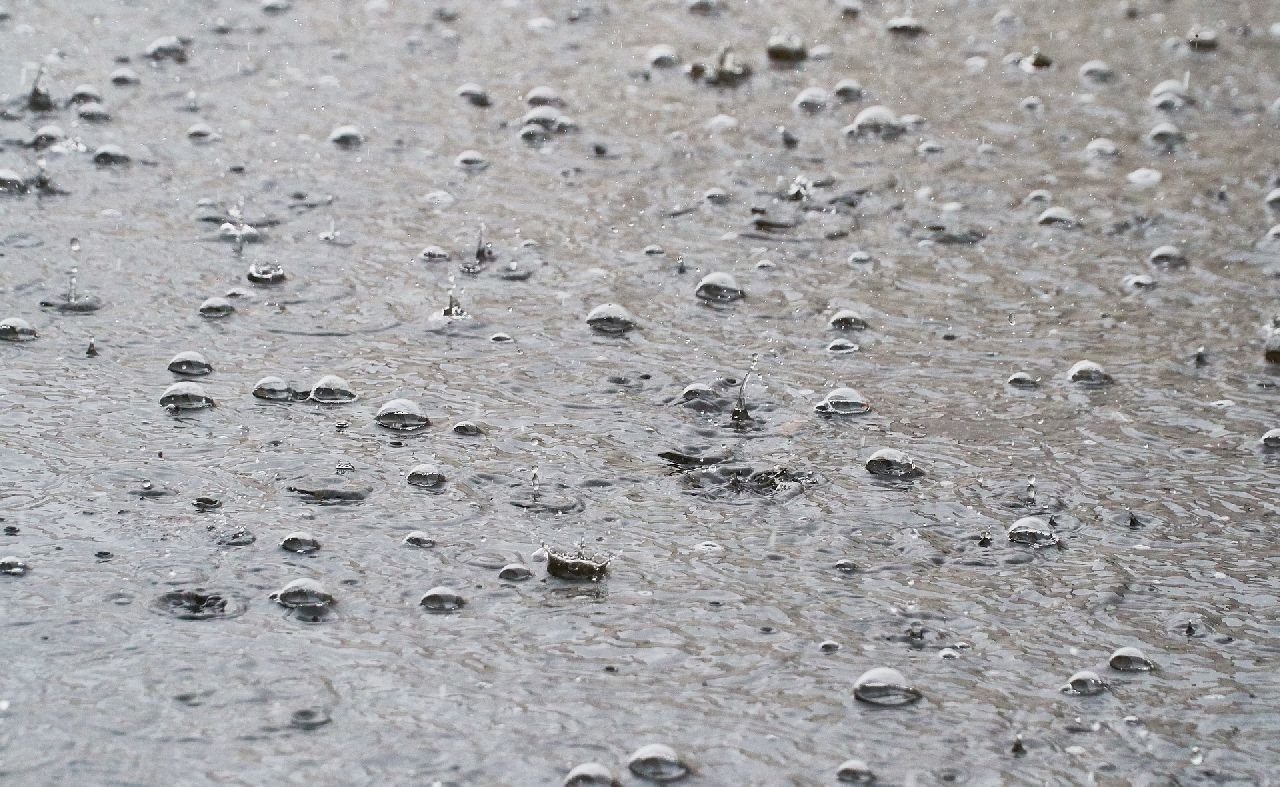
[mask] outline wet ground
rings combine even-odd
[[[829,784],[852,757],[888,784],[1267,784],[1280,760],[1278,458],[1262,437],[1280,424],[1280,368],[1266,361],[1269,325],[1280,312],[1280,176],[1280,9],[1265,0],[1100,3],[678,0],[131,2],[6,0],[0,13],[0,171],[0,339],[0,370],[0,780],[15,784],[559,784],[574,765],[597,760],[624,784],[644,784],[627,759],[645,743],[670,744],[697,785]],[[874,667],[897,668],[921,698],[894,708],[858,700],[854,681]],[[374,416],[394,398],[412,399],[431,423],[420,430],[386,428]],[[549,577],[546,556],[580,546],[608,566]],[[866,464],[878,448],[903,450],[922,474],[873,475]],[[303,400],[324,374],[341,376],[359,398],[343,405]],[[201,352],[213,372],[188,379],[166,368],[179,351]],[[1108,657],[1137,646],[1155,669],[1117,671]],[[384,423],[419,425],[413,406],[396,406]],[[230,315],[201,314],[209,297],[226,298]]]

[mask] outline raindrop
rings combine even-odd
[[[320,542],[308,532],[304,531],[296,531],[286,535],[280,544],[281,549],[290,552],[302,554],[309,554],[318,551],[321,546]]]
[[[252,395],[256,398],[269,401],[291,401],[298,398],[294,389],[280,377],[272,376],[267,376],[258,381],[253,388]]]
[[[1168,122],[1160,122],[1147,133],[1145,139],[1149,145],[1165,152],[1172,152],[1185,141],[1185,136],[1181,130],[1173,124]]]
[[[838,781],[846,783],[873,784],[876,780],[876,776],[864,760],[858,759],[848,759],[838,767],[836,776]]]
[[[924,474],[923,470],[915,466],[907,454],[897,449],[889,448],[883,448],[874,452],[865,464],[866,470],[873,475],[907,479],[919,477]]]
[[[628,759],[628,767],[635,775],[648,780],[662,783],[676,781],[688,775],[690,770],[672,747],[663,744],[656,743],[646,745],[636,750]]]
[[[427,591],[420,600],[418,604],[428,611],[438,613],[446,613],[455,611],[465,606],[466,601],[457,591],[444,586],[438,586]]]
[[[205,302],[200,304],[200,317],[224,317],[237,310],[228,299],[217,296],[210,298],[205,298]]]
[[[357,395],[352,389],[349,383],[337,375],[325,375],[314,384],[310,393],[310,400],[327,404],[347,403],[357,400]]]
[[[150,59],[157,61],[166,60],[171,60],[178,63],[185,63],[188,58],[188,44],[176,36],[164,36],[153,41],[146,49],[146,56]]]
[[[620,305],[612,303],[606,303],[594,307],[587,316],[586,321],[589,326],[598,333],[613,335],[622,335],[636,327],[634,318],[626,308]]]
[[[833,390],[827,394],[824,400],[815,406],[815,412],[824,415],[854,415],[867,413],[871,410],[871,406],[865,397],[851,387],[841,387]]]
[[[389,401],[380,408],[375,416],[375,421],[385,428],[400,431],[418,431],[430,425],[430,421],[415,402],[407,399],[400,398]]]
[[[169,362],[167,368],[171,373],[187,376],[202,376],[210,374],[214,369],[209,362],[201,353],[193,351],[185,351],[177,354]]]
[[[1083,670],[1072,675],[1068,682],[1061,688],[1061,692],[1074,696],[1094,696],[1100,694],[1106,690],[1107,684],[1094,672],[1087,670]]]
[[[1088,360],[1081,360],[1072,366],[1068,373],[1069,381],[1089,386],[1099,387],[1112,383],[1113,379],[1099,364]]]
[[[1109,665],[1113,670],[1128,672],[1150,672],[1154,667],[1153,663],[1146,657],[1140,649],[1130,646],[1120,648],[1113,652],[1109,659]]]
[[[877,667],[865,672],[854,683],[854,695],[857,700],[871,704],[886,706],[899,706],[914,703],[922,698],[922,692],[909,684],[898,670],[885,667]]]
[[[1012,542],[1038,548],[1057,545],[1059,541],[1058,537],[1053,528],[1052,518],[1047,520],[1040,517],[1028,516],[1017,520],[1008,530],[1008,539]]]
[[[328,138],[329,142],[341,148],[352,149],[364,145],[365,139],[363,132],[357,127],[353,125],[343,125],[333,129]]]
[[[161,405],[174,411],[202,409],[215,406],[214,400],[208,396],[202,387],[194,382],[185,381],[172,384],[165,390],[160,399]]]
[[[711,272],[702,278],[695,291],[695,296],[705,301],[723,303],[735,301],[745,297],[745,292],[740,288],[732,275],[722,272]]]
[[[26,320],[18,317],[11,317],[0,320],[0,341],[19,342],[31,341],[37,338],[37,332]]]
[[[407,481],[412,486],[429,489],[438,489],[446,483],[446,475],[435,466],[423,463],[415,466],[408,472]]]

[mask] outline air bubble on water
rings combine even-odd
[[[877,779],[875,774],[864,760],[853,758],[845,761],[838,766],[836,774],[837,781],[844,783],[869,784],[875,783]]]
[[[256,398],[268,401],[291,401],[299,397],[297,393],[283,378],[275,376],[268,376],[259,380],[255,385],[251,394]]]
[[[617,336],[627,333],[636,327],[635,319],[625,307],[615,303],[605,303],[592,308],[586,318],[587,324],[598,333]]]
[[[420,430],[430,425],[430,420],[416,403],[408,399],[398,398],[385,403],[378,411],[374,420],[381,426],[388,429],[399,431],[415,431]]]
[[[420,548],[431,548],[436,546],[436,541],[423,531],[415,530],[407,534],[402,541],[405,545]]]
[[[309,554],[320,550],[320,542],[307,531],[294,531],[285,536],[280,543],[280,548],[286,551],[301,554]]]
[[[637,776],[655,782],[669,782],[681,779],[689,774],[690,770],[673,748],[662,743],[651,743],[638,749],[628,758],[628,769]]]
[[[407,475],[407,483],[412,486],[428,489],[438,490],[446,483],[447,479],[444,473],[435,465],[423,463],[412,467]]]
[[[31,341],[37,338],[38,334],[28,321],[19,317],[0,318],[0,341],[19,342]]]
[[[1007,535],[1009,541],[1020,544],[1037,548],[1058,545],[1059,539],[1054,529],[1052,518],[1047,520],[1043,518],[1034,516],[1020,518],[1010,526]],[[1034,487],[1030,487],[1028,495],[1029,499],[1034,500]]]
[[[828,393],[821,402],[814,406],[815,412],[830,416],[863,414],[871,411],[871,406],[866,398],[854,389],[849,387],[839,387]]]
[[[516,582],[524,581],[532,577],[532,572],[528,567],[518,564],[509,564],[505,566],[499,571],[498,578],[505,581]]]
[[[198,383],[187,381],[172,384],[165,390],[160,399],[160,404],[173,411],[196,410],[215,406],[215,402]]]
[[[568,774],[563,782],[563,787],[616,787],[619,783],[614,777],[612,771],[604,765],[593,762],[589,762],[575,766]]]
[[[348,382],[339,376],[330,374],[322,377],[312,386],[310,396],[311,401],[327,404],[336,404],[352,402],[358,398]]]
[[[451,588],[444,586],[437,586],[427,591],[419,600],[419,605],[429,612],[438,613],[447,613],[456,611],[465,606],[466,602],[462,595]]]
[[[174,356],[169,362],[166,368],[172,373],[185,376],[202,376],[210,374],[214,369],[205,356],[195,351],[183,351]]]
[[[9,576],[20,577],[26,575],[30,570],[29,564],[20,558],[13,556],[0,557],[0,574]]]
[[[1108,663],[1111,668],[1118,671],[1133,672],[1147,672],[1153,669],[1154,665],[1139,648],[1126,646],[1118,649],[1110,655]]]
[[[1113,378],[1098,364],[1089,360],[1081,360],[1072,366],[1068,372],[1068,378],[1071,382],[1090,387],[1099,387],[1107,385],[1113,382]]]
[[[866,470],[873,475],[895,478],[908,479],[915,478],[923,475],[924,471],[915,465],[909,456],[901,450],[892,448],[882,448],[875,451],[865,463]]]
[[[885,706],[900,706],[913,703],[921,699],[923,695],[919,690],[907,682],[903,675],[896,669],[885,667],[878,667],[869,670],[861,675],[854,683],[854,695],[857,700],[871,704]]]
[[[1093,696],[1103,693],[1107,688],[1107,684],[1094,672],[1087,670],[1082,670],[1072,675],[1066,684],[1060,688],[1062,693],[1074,696]]]

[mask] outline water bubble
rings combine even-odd
[[[363,145],[365,141],[365,137],[362,131],[357,127],[353,125],[341,125],[332,130],[328,138],[329,142],[339,147],[347,149],[352,149]]]
[[[902,135],[906,130],[905,126],[889,108],[881,105],[872,105],[859,112],[852,123],[842,129],[841,133],[846,136],[859,138],[878,137],[884,140],[892,140]]]
[[[30,142],[31,146],[35,149],[40,150],[47,148],[60,143],[66,138],[66,134],[60,126],[49,124],[41,127],[35,132]]]
[[[1090,60],[1080,66],[1078,73],[1079,77],[1082,81],[1100,85],[1112,83],[1115,79],[1115,72],[1107,63],[1101,60]]]
[[[873,475],[906,479],[919,477],[924,474],[923,470],[915,466],[907,454],[897,449],[889,448],[881,448],[873,453],[865,464],[866,470]]]
[[[695,296],[705,301],[723,303],[735,301],[745,297],[745,292],[740,288],[732,275],[724,272],[711,272],[702,278],[695,291]]]
[[[421,253],[420,251],[419,258],[425,261],[446,261],[450,259],[450,253],[444,249],[438,246],[433,245],[425,247]]]
[[[331,718],[326,709],[318,707],[300,709],[293,712],[290,717],[290,725],[300,730],[315,730],[331,722]]]
[[[848,759],[838,767],[836,775],[838,781],[846,783],[873,784],[876,780],[876,776],[864,760],[858,759]]]
[[[538,126],[549,131],[559,131],[564,130],[564,116],[552,105],[540,105],[529,110],[520,120],[520,124]]]
[[[832,92],[835,97],[843,102],[850,102],[862,100],[865,92],[863,87],[857,80],[845,78],[837,82]]]
[[[515,582],[524,581],[532,577],[532,573],[530,569],[523,565],[519,564],[508,564],[501,569],[498,575],[499,579]]]
[[[805,112],[814,113],[820,112],[828,106],[831,98],[827,91],[822,88],[814,86],[806,88],[799,93],[793,102],[793,106],[797,109]]]
[[[844,331],[860,331],[870,329],[870,323],[851,309],[840,309],[828,319],[828,325],[834,329]]]
[[[892,18],[886,24],[886,30],[892,34],[904,37],[912,38],[920,36],[927,32],[923,24],[918,19],[906,15]]]
[[[114,85],[121,86],[136,85],[140,83],[140,78],[136,72],[132,69],[127,67],[120,67],[110,73],[109,80]]]
[[[19,317],[11,317],[0,320],[0,341],[19,342],[31,341],[37,338],[37,332],[26,320]]]
[[[479,436],[485,433],[484,429],[477,424],[471,421],[464,420],[458,422],[453,426],[451,431],[457,435],[471,437]]]
[[[197,122],[189,127],[186,133],[188,138],[197,141],[205,141],[210,140],[217,136],[212,126],[203,122]]]
[[[1061,687],[1061,692],[1074,696],[1094,696],[1100,694],[1106,690],[1107,684],[1094,672],[1087,670],[1083,670],[1072,675],[1068,683]]]
[[[407,481],[412,486],[429,489],[438,489],[446,483],[446,475],[435,466],[423,463],[415,466],[408,472]]]
[[[150,604],[153,611],[182,620],[195,621],[230,618],[244,613],[246,605],[238,598],[230,594],[208,591],[201,588],[193,588],[170,591],[161,595]]]
[[[1038,387],[1040,382],[1039,378],[1033,378],[1029,373],[1020,371],[1014,373],[1007,379],[1006,384],[1012,387],[1021,388],[1034,388]]]
[[[865,397],[851,387],[841,387],[833,390],[827,394],[824,400],[815,406],[815,412],[824,415],[854,415],[867,413],[871,410],[871,406]]]
[[[171,373],[188,376],[202,376],[210,374],[214,369],[206,358],[201,353],[193,351],[185,351],[177,354],[169,362],[167,368]]]
[[[179,63],[185,63],[188,58],[188,43],[176,36],[163,36],[153,41],[146,49],[146,56],[155,61],[170,60]]]
[[[265,15],[276,15],[281,14],[289,10],[292,6],[291,0],[261,0],[260,9]]]
[[[420,599],[419,605],[428,611],[436,613],[446,613],[455,611],[465,606],[466,601],[456,590],[443,586],[437,586],[427,591]]]
[[[1217,34],[1214,30],[1206,28],[1193,30],[1188,34],[1187,41],[1187,45],[1192,51],[1201,52],[1215,51],[1218,47],[1218,41]]]
[[[1169,245],[1163,245],[1152,251],[1148,259],[1151,264],[1161,267],[1178,267],[1183,266],[1187,263],[1187,259],[1183,252],[1175,246]]]
[[[296,611],[314,620],[319,620],[336,602],[335,598],[327,592],[319,581],[307,577],[291,581],[278,591],[270,595],[271,599],[282,606]]]
[[[421,548],[432,548],[436,546],[436,541],[423,531],[412,531],[404,537],[402,542],[406,545]]]
[[[1124,646],[1113,652],[1109,659],[1109,665],[1113,670],[1129,672],[1150,672],[1154,667],[1153,663],[1146,657],[1140,649],[1130,646]]]
[[[1260,440],[1263,447],[1268,450],[1280,449],[1280,428],[1268,430]]]
[[[1052,519],[1047,520],[1040,517],[1030,516],[1018,519],[1009,529],[1007,536],[1010,542],[1036,547],[1055,546],[1059,541],[1058,537],[1053,528]]]
[[[1037,223],[1043,226],[1056,226],[1070,229],[1079,226],[1079,220],[1070,212],[1065,208],[1061,206],[1052,206],[1043,211],[1037,219]]]
[[[465,83],[456,89],[455,94],[459,97],[464,99],[474,106],[479,107],[486,107],[490,106],[491,101],[488,93],[480,85],[473,83]]]
[[[88,84],[81,84],[73,89],[69,98],[69,103],[74,104],[80,104],[97,103],[102,101],[102,96],[99,90],[95,86]]]
[[[854,695],[857,700],[871,704],[886,706],[899,706],[914,703],[922,698],[922,692],[909,684],[898,670],[885,667],[878,667],[869,670],[861,675],[854,683]]]
[[[94,163],[103,166],[121,165],[129,162],[130,158],[119,145],[111,144],[104,144],[97,148],[93,156]]]
[[[313,401],[328,404],[348,403],[356,400],[357,396],[348,382],[339,376],[330,374],[322,377],[312,386],[309,398]]]
[[[380,408],[375,416],[375,421],[380,425],[386,428],[398,431],[418,431],[430,425],[430,420],[416,403],[407,399],[399,398],[387,402]]]
[[[307,501],[324,504],[356,502],[366,499],[373,491],[371,486],[344,476],[319,476],[296,480],[288,487],[288,491],[296,493]]]
[[[30,565],[18,557],[13,556],[0,557],[0,574],[11,576],[20,577],[30,572]]]
[[[291,401],[297,398],[297,392],[282,378],[275,376],[267,376],[256,382],[251,394],[256,398],[269,401]]]
[[[1280,188],[1276,188],[1269,192],[1264,199],[1264,202],[1270,210],[1280,210]]]
[[[643,746],[632,753],[628,761],[628,767],[635,775],[647,780],[664,783],[676,781],[688,775],[690,770],[672,747],[663,744],[656,743]]]
[[[251,283],[262,285],[274,285],[282,283],[287,278],[282,266],[277,263],[258,262],[249,264],[246,276]]]
[[[478,172],[484,170],[489,166],[489,162],[478,151],[472,150],[465,150],[456,157],[454,162],[456,166],[465,170],[473,172]]]
[[[1161,122],[1156,125],[1146,134],[1145,139],[1149,145],[1165,152],[1172,152],[1185,141],[1185,135],[1177,126],[1168,122]]]
[[[589,326],[598,333],[613,335],[622,335],[636,327],[635,319],[625,307],[611,302],[594,307],[587,316],[586,321]]]
[[[88,122],[95,123],[105,123],[111,119],[110,113],[101,103],[93,102],[80,105],[77,110],[77,115],[82,119]]]
[[[564,102],[558,92],[549,86],[543,85],[532,88],[526,93],[524,98],[526,103],[531,107],[548,106],[563,106]]]
[[[1264,345],[1264,359],[1269,363],[1280,364],[1280,331],[1273,331],[1267,338]]]
[[[1113,378],[1098,364],[1089,360],[1081,360],[1074,364],[1068,372],[1068,379],[1072,382],[1094,387],[1107,385],[1113,382]]]
[[[1108,159],[1113,158],[1118,155],[1118,147],[1110,138],[1100,137],[1090,141],[1086,147],[1086,154],[1095,159]]]
[[[543,545],[547,552],[547,570],[551,576],[570,581],[598,581],[604,578],[613,556],[587,553],[582,545],[578,545],[574,551],[565,551]]]
[[[1129,173],[1126,178],[1129,183],[1140,188],[1151,188],[1159,184],[1163,178],[1162,173],[1157,170],[1145,167],[1136,169]]]
[[[184,381],[173,384],[165,390],[160,399],[161,405],[172,410],[191,410],[214,407],[215,403],[198,383]]]
[[[280,548],[291,553],[308,554],[318,551],[321,547],[320,542],[307,531],[296,531],[286,535],[280,543]]]
[[[588,762],[574,767],[566,777],[563,783],[563,787],[617,787],[618,783],[613,774],[606,766],[593,762]]]
[[[786,33],[779,33],[771,36],[768,40],[766,46],[766,53],[770,60],[782,62],[798,62],[807,58],[808,52],[802,40],[798,35]]]
[[[26,193],[28,187],[25,178],[12,169],[0,169],[0,194],[7,194],[14,195]]]
[[[679,64],[680,60],[678,53],[671,45],[660,44],[652,47],[646,52],[646,60],[652,68],[669,68],[674,67]]]
[[[855,352],[861,349],[859,345],[847,339],[840,338],[834,340],[827,345],[827,351],[838,354],[842,354]]]

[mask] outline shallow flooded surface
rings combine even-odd
[[[5,2],[0,10],[0,140],[0,777],[14,783],[322,783],[559,784],[574,767],[596,761],[625,785],[673,775],[696,784],[811,785],[876,775],[882,783],[1261,783],[1280,761],[1277,493],[1280,368],[1265,358],[1280,297],[1280,168],[1280,12],[1268,1],[1046,3],[704,0],[442,2]]]

